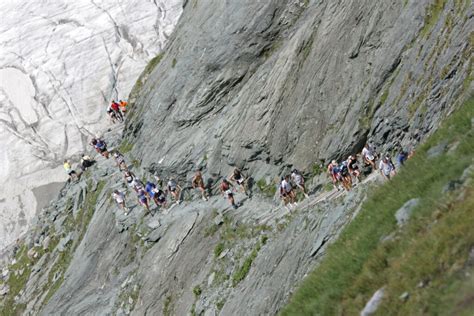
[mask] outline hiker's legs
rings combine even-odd
[[[200,186],[199,188],[201,191],[203,199],[206,199],[207,201],[207,194],[205,188],[206,187]]]

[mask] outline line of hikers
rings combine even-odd
[[[125,158],[119,151],[113,150],[112,155],[118,168],[122,172],[126,185],[136,193],[139,204],[150,213],[150,203],[152,199],[158,208],[167,208],[167,195],[171,195],[173,203],[180,204],[181,200],[182,187],[178,184],[175,178],[170,177],[165,188],[161,177],[155,176],[156,183],[147,180],[145,184],[130,171],[126,163]],[[348,191],[355,185],[360,182],[361,172],[357,153],[340,162],[333,160],[327,167],[327,171],[335,189],[339,191],[344,189]],[[278,187],[279,196],[285,206],[288,210],[297,206],[297,191],[300,191],[307,198],[309,197],[306,189],[304,176],[299,170],[293,169],[290,174],[281,177]],[[247,185],[249,177],[235,167],[231,174],[222,180],[219,186],[219,191],[229,202],[233,208],[237,209],[239,205],[235,200],[235,193],[239,191],[250,197]],[[378,156],[374,148],[367,143],[361,152],[362,162],[373,170],[379,170],[384,179],[391,179],[396,173],[396,168],[389,155],[384,155],[380,160],[377,167]],[[120,100],[118,103],[113,100],[107,111],[114,124],[116,120],[122,121],[126,111],[127,102]],[[209,195],[201,171],[197,169],[191,181],[191,187],[200,191],[202,199],[208,201]],[[107,144],[103,139],[96,137],[91,140],[90,145],[104,158],[109,159],[110,154],[107,148]],[[129,210],[125,202],[125,193],[115,189],[111,196],[127,214]],[[80,163],[82,173],[96,162],[89,156],[83,153]],[[63,165],[72,182],[80,177],[71,166],[70,161],[65,160]],[[406,160],[412,156],[414,152],[401,151],[397,157],[398,166],[402,166]]]
[[[130,171],[126,165],[123,155],[114,150],[113,156],[119,169],[123,174],[125,183],[136,193],[139,204],[147,210],[147,214],[151,212],[150,207],[150,201],[153,200],[157,207],[163,209],[167,208],[167,195],[171,194],[171,203],[180,204],[182,200],[181,195],[183,190],[174,177],[170,177],[165,187],[162,179],[158,176],[154,176],[157,182],[147,181],[145,185],[134,173]],[[235,210],[238,206],[234,198],[235,186],[239,186],[243,193],[248,195],[245,183],[246,180],[240,170],[236,168],[228,179],[223,179],[220,185],[220,193],[227,199]],[[197,169],[191,181],[191,187],[200,191],[202,200],[207,201],[209,197],[201,171]],[[120,207],[124,210],[125,214],[128,214],[129,209],[126,205],[125,200],[125,192],[118,190],[114,190],[112,196]]]

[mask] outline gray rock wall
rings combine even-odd
[[[366,140],[370,140],[383,151],[415,145],[439,124],[440,120],[456,106],[458,98],[473,89],[470,84],[472,44],[469,39],[473,25],[473,7],[469,1],[441,1],[443,7],[433,6],[430,1],[393,2],[389,1],[244,1],[192,1],[187,3],[182,17],[161,62],[149,76],[134,104],[136,116],[127,123],[125,137],[136,145],[133,152],[146,167],[183,172],[200,165],[215,173],[226,173],[230,165],[244,165],[258,177],[278,171],[290,164],[308,170],[313,162],[347,155],[361,149]]]

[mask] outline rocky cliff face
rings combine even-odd
[[[127,199],[133,209],[127,217],[109,198],[113,189],[122,187],[122,177],[110,161],[101,160],[78,184],[65,186],[58,198],[39,215],[36,227],[16,252],[15,264],[9,266],[8,290],[3,302],[4,310],[37,314],[87,314],[184,315],[190,313],[209,315],[243,315],[274,314],[279,311],[296,285],[324,254],[325,247],[355,215],[374,177],[348,194],[321,191],[322,177],[313,163],[354,153],[369,139],[382,150],[414,145],[435,129],[463,96],[471,92],[473,7],[469,1],[327,1],[256,1],[236,2],[190,0],[185,3],[184,11],[164,53],[153,60],[141,75],[130,96],[132,110],[122,140],[115,130],[105,135],[111,145],[130,150],[126,155],[137,175],[149,179],[154,172],[163,176],[176,175],[184,188],[184,204],[172,208],[168,214],[144,215],[130,191]],[[212,190],[216,193],[215,183],[228,174],[234,164],[243,167],[256,183],[252,199],[236,194],[242,205],[237,211],[227,209],[227,203],[218,196],[205,203],[186,186],[193,170],[201,166]],[[292,213],[288,213],[273,200],[274,178],[293,165],[305,171],[313,194]]]
[[[393,3],[384,1],[310,1],[256,2],[216,4],[212,1],[189,2],[161,62],[149,76],[135,101],[137,115],[129,122],[125,135],[135,146],[133,152],[151,170],[165,167],[177,172],[184,172],[200,164],[215,173],[225,173],[231,164],[241,164],[259,177],[291,165],[307,170],[314,161],[344,156],[361,149],[367,139],[386,150],[399,143],[405,146],[414,145],[433,129],[446,114],[456,106],[456,100],[468,89],[471,67],[473,8],[469,1],[410,1]],[[145,136],[152,128],[156,133],[153,139]]]

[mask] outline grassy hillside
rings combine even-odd
[[[468,166],[473,165],[474,149],[473,125],[474,117],[474,99],[470,99],[455,113],[448,118],[441,128],[420,147],[415,155],[393,180],[376,189],[365,203],[359,215],[345,229],[338,240],[328,248],[326,256],[319,266],[306,278],[290,300],[289,305],[282,311],[281,315],[332,315],[337,314],[352,315],[359,314],[376,290],[385,286],[385,295],[377,314],[418,315],[422,314],[437,315],[470,314],[474,309],[474,213],[473,176],[472,171],[463,185],[458,181]],[[394,214],[404,203],[413,198],[420,198],[420,202],[414,210],[410,220],[403,228],[398,228]],[[447,144],[446,149],[441,155],[430,158],[427,152],[439,144]],[[449,182],[451,190],[446,189]]]

